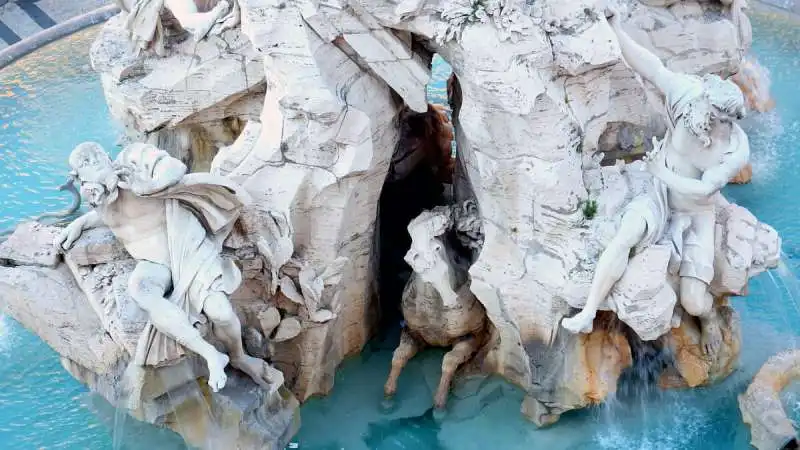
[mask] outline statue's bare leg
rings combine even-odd
[[[445,408],[452,380],[458,367],[467,362],[478,349],[479,341],[475,336],[471,335],[456,343],[449,352],[444,355],[442,366],[442,373],[437,391],[434,398],[434,404],[437,409],[443,409]]]
[[[721,319],[714,307],[714,300],[709,290],[709,282],[713,279],[714,251],[715,216],[713,212],[705,212],[691,215],[691,227],[685,238],[682,251],[680,297],[681,304],[687,313],[700,319],[702,334],[702,346],[707,356],[713,359],[722,345],[722,338]]]
[[[148,313],[150,321],[157,330],[173,339],[187,349],[198,354],[206,360],[209,372],[209,378],[208,383],[212,390],[216,391],[224,387],[226,380],[224,369],[228,362],[228,357],[220,352],[204,339],[200,333],[191,323],[186,312],[164,297],[165,293],[171,284],[171,272],[168,267],[147,261],[140,261],[132,273],[129,280],[129,293],[137,304]]]
[[[573,333],[590,333],[593,329],[593,322],[599,307],[606,298],[614,285],[621,277],[627,266],[631,249],[640,242],[646,232],[647,226],[645,219],[635,212],[629,212],[623,216],[619,229],[599,258],[586,304],[581,312],[570,318],[562,319],[562,327]]]
[[[710,293],[707,284],[701,280],[691,277],[682,277],[680,288],[680,301],[685,311],[691,315],[699,318],[702,332],[701,341],[705,354],[710,358],[714,358],[721,347],[723,342],[721,323],[721,319],[713,305],[713,297]]]
[[[384,387],[384,394],[387,399],[393,397],[397,389],[397,381],[400,374],[409,360],[414,357],[423,346],[404,329],[402,332],[399,346],[394,351],[392,360],[390,373]]]
[[[215,336],[223,342],[230,356],[231,365],[242,371],[252,378],[256,383],[268,390],[275,391],[283,384],[283,374],[263,360],[246,354],[243,346],[241,324],[226,294],[219,292],[212,292],[206,300],[203,311],[212,323]]]

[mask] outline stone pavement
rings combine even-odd
[[[56,24],[106,5],[113,3],[113,0],[0,0],[0,50]]]

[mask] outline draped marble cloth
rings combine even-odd
[[[204,173],[186,173],[186,168],[180,161],[151,145],[138,143],[129,145],[118,157],[114,163],[134,168],[140,180],[151,184],[153,192],[141,196],[166,201],[166,223],[172,279],[172,288],[167,299],[186,312],[188,319],[193,324],[201,321],[201,314],[206,300],[211,293],[232,294],[241,282],[241,273],[233,261],[221,256],[223,242],[230,233],[243,207],[249,203],[249,197],[241,187],[226,177]],[[185,349],[174,340],[155,329],[148,321],[138,342],[132,362],[135,366],[166,366],[174,363],[185,354]],[[171,176],[164,176],[167,170],[171,170]]]
[[[128,12],[125,27],[130,32],[132,41],[137,50],[144,50],[151,48],[159,55],[163,54],[166,46],[166,39],[163,25],[161,19],[161,13],[164,7],[165,0],[135,0],[133,5]],[[124,3],[124,0],[118,0],[118,3]]]

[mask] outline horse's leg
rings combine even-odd
[[[401,372],[410,359],[422,348],[422,344],[414,338],[404,329],[402,332],[399,346],[394,351],[392,360],[390,373],[384,387],[384,392],[386,399],[390,398],[396,393],[397,387],[397,380]]]
[[[478,349],[479,343],[478,339],[473,335],[469,335],[456,343],[450,351],[444,355],[442,366],[442,374],[438,388],[434,398],[434,404],[437,410],[441,410],[445,407],[452,380],[458,367],[469,360]]]

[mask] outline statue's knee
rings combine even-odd
[[[713,298],[708,291],[708,286],[700,280],[693,278],[685,278],[681,280],[680,293],[680,298],[681,304],[686,312],[691,315],[697,317],[705,316],[710,312],[713,305]]]
[[[131,277],[128,284],[128,293],[138,306],[148,312],[152,309],[153,303],[154,290],[152,284],[147,281],[148,280]]]
[[[234,325],[238,322],[238,318],[227,296],[219,294],[216,294],[209,297],[204,307],[203,311],[212,323],[218,326],[224,327]]]

